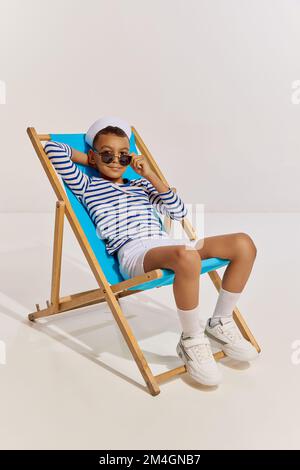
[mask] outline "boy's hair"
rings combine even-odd
[[[121,128],[113,126],[107,126],[107,127],[99,131],[95,136],[93,140],[93,148],[95,144],[97,139],[100,135],[113,134],[114,134],[120,137],[127,137],[128,140],[128,136],[127,135]]]

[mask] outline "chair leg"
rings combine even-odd
[[[65,212],[65,203],[62,201],[57,201],[56,205],[55,222],[54,238],[53,253],[52,274],[51,293],[51,304],[53,309],[53,313],[58,311],[59,303],[60,286],[61,270],[62,250],[63,238],[64,218]]]
[[[107,302],[115,319],[126,342],[141,373],[145,381],[149,391],[152,396],[156,396],[160,393],[160,389],[158,383],[153,374],[143,354],[135,337],[123,312],[118,299],[115,296],[111,289],[103,290]]]
[[[246,323],[242,315],[236,305],[233,311],[233,317],[238,327],[245,339],[246,339],[251,342],[251,343],[259,353],[261,351],[261,349],[254,337],[252,333]],[[222,281],[217,271],[210,271],[208,273],[213,283],[218,291],[220,290],[222,283]]]

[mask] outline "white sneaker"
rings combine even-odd
[[[233,318],[220,319],[219,323],[212,327],[210,324],[211,318],[209,318],[207,322],[205,332],[209,338],[218,343],[219,346],[227,356],[233,359],[243,361],[249,361],[255,359],[259,354],[252,344],[243,337],[238,328]]]
[[[176,348],[177,353],[186,365],[187,371],[193,379],[202,384],[212,386],[217,385],[221,382],[222,376],[214,358],[211,349],[209,339],[203,334],[193,337],[188,337],[184,339],[182,333],[178,344]]]

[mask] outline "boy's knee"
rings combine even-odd
[[[178,246],[175,250],[174,261],[174,265],[175,271],[193,272],[193,274],[196,272],[201,271],[201,258],[197,250],[193,249],[189,249],[184,246]]]
[[[257,254],[257,248],[252,238],[246,233],[241,232],[236,234],[236,245],[239,251],[252,256],[255,258]]]

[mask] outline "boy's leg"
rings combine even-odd
[[[145,272],[159,268],[164,268],[173,270],[175,274],[173,288],[174,298],[177,306],[177,310],[184,336],[196,336],[204,333],[205,325],[205,321],[201,317],[199,309],[199,291],[201,267],[201,259],[197,250],[189,250],[183,245],[160,246],[150,249],[145,253],[144,260],[144,268]]]
[[[247,341],[240,334],[236,325],[232,318],[233,310],[248,279],[252,269],[256,256],[256,248],[251,238],[246,233],[236,233],[210,237],[198,241],[195,245],[202,259],[216,257],[224,259],[229,259],[231,262],[227,267],[222,280],[222,285],[214,311],[206,326],[206,333],[213,339],[220,343],[221,349],[229,356],[238,360],[251,360],[258,356],[255,348]]]
[[[201,259],[197,250],[186,249],[185,245],[176,245],[172,246],[162,246],[149,249],[146,253],[144,259],[144,269],[146,272],[153,269],[162,268],[170,269],[174,271],[175,275],[173,286],[174,297],[176,302],[179,318],[183,331],[176,349],[177,353],[181,358],[185,364],[188,372],[195,380],[203,384],[212,386],[219,384],[221,380],[221,373],[214,359],[210,346],[208,338],[204,335],[205,321],[201,321],[201,317],[199,309],[199,288],[201,268]]]
[[[240,293],[243,289],[250,275],[256,256],[256,246],[250,237],[244,233],[232,233],[223,235],[208,237],[198,241],[195,246],[201,258],[206,259],[215,257],[223,259],[229,259],[230,263],[227,267],[223,276],[222,283],[222,288],[232,292]]]
[[[201,258],[196,250],[192,250],[186,249],[185,245],[174,245],[169,246],[161,246],[152,248],[147,251],[144,258],[144,268],[145,272],[152,270],[162,268],[174,270],[175,276],[173,287],[174,296],[177,307],[184,310],[194,309],[199,303],[199,292],[201,265]]]

